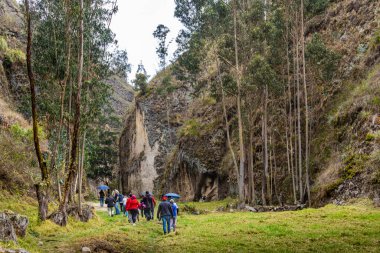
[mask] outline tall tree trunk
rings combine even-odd
[[[302,204],[303,202],[303,195],[302,176],[302,168],[303,170],[302,161],[302,147],[301,126],[301,110],[300,106],[301,102],[300,99],[301,95],[300,86],[299,73],[300,75],[299,56],[299,42],[298,37],[297,35],[296,48],[296,60],[297,76],[296,74],[297,80],[296,78],[297,84],[297,123],[298,145],[298,158],[299,180],[299,192],[300,194],[299,199]],[[299,33],[298,25],[299,25],[297,12],[296,14],[296,30],[298,35]]]
[[[81,157],[80,161],[78,183],[78,206],[79,214],[81,217],[82,213],[82,182],[84,166],[85,152],[86,133],[86,131],[84,131],[82,143]]]
[[[239,168],[238,167],[236,158],[235,153],[232,146],[231,141],[229,130],[229,124],[228,120],[226,107],[225,102],[225,96],[224,92],[223,87],[220,70],[219,58],[218,60],[217,58],[218,79],[219,85],[221,91],[222,99],[223,115],[225,122],[226,133],[227,137],[227,141],[229,149],[230,150],[233,161],[236,174],[238,177],[239,172]]]
[[[43,157],[40,147],[40,142],[38,134],[38,120],[36,100],[35,81],[34,74],[32,68],[32,55],[31,51],[32,41],[31,15],[30,14],[29,0],[25,0],[25,4],[27,25],[27,53],[26,51],[27,59],[27,69],[30,86],[31,102],[32,107],[33,133],[33,137],[36,154],[40,169],[41,175],[41,182],[35,184],[36,192],[39,206],[38,211],[38,215],[39,219],[43,221],[46,220],[47,215],[48,211],[48,191],[50,183],[49,180],[49,175],[47,165]]]
[[[264,158],[265,156],[264,165],[264,170],[266,182],[266,192],[270,205],[271,203],[271,198],[270,194],[271,190],[270,176],[269,171],[269,162],[270,156],[269,158],[268,143],[268,87],[266,84],[264,93]]]
[[[58,138],[53,149],[53,152],[51,162],[51,171],[56,171],[56,180],[59,196],[60,202],[62,197],[61,192],[59,178],[59,169],[56,169],[56,158],[61,140],[62,131],[64,116],[64,105],[66,89],[70,73],[71,46],[71,38],[70,34],[71,26],[70,8],[71,8],[70,4],[70,0],[67,0],[66,5],[66,17],[67,21],[65,34],[66,38],[66,56],[67,54],[66,62],[66,66],[64,78],[61,83],[60,106],[60,118],[58,130]]]
[[[261,193],[262,203],[264,206],[267,205],[266,198],[266,180],[265,169],[266,163],[265,165],[266,160],[265,151],[263,147],[262,152],[262,158],[264,167],[262,175],[262,184]],[[262,146],[265,146],[265,141],[264,139],[265,131],[264,116],[263,116],[261,121],[262,127]]]
[[[272,148],[270,148],[269,153],[269,175],[267,178],[267,185],[269,185],[268,188],[268,193],[269,205],[271,205],[273,204],[272,200],[273,196],[273,153]],[[270,147],[272,147],[272,138],[270,135],[269,138]]]
[[[293,155],[293,123],[292,102],[291,81],[290,67],[289,42],[289,22],[288,20],[287,29],[287,39],[286,37],[287,43],[286,51],[287,53],[287,74],[288,78],[287,82],[288,98],[288,106],[289,114],[287,122],[287,124],[289,128],[287,126],[287,131],[289,131],[289,136],[290,156],[290,171],[292,179],[292,183],[293,197],[294,203],[295,205],[297,200],[296,189],[295,170],[294,166]],[[291,15],[289,14],[289,12],[287,16]],[[288,146],[288,141],[287,144]]]
[[[77,92],[76,97],[75,112],[74,125],[72,143],[71,156],[69,169],[67,178],[65,182],[64,194],[64,198],[60,205],[60,211],[63,216],[62,225],[67,225],[67,208],[69,197],[69,189],[73,182],[75,178],[76,170],[77,172],[76,159],[77,153],[79,132],[81,112],[80,108],[81,104],[81,90],[82,86],[83,66],[83,34],[84,26],[83,21],[84,17],[83,12],[83,0],[80,0],[80,15],[79,38],[79,58],[78,79]]]
[[[256,202],[255,188],[254,175],[254,167],[253,148],[253,129],[252,131],[253,124],[253,120],[251,115],[249,118],[250,123],[249,140],[249,158],[248,156],[249,161],[248,168],[249,172],[250,192],[249,194],[250,196],[251,203],[255,204]]]
[[[237,98],[237,109],[238,117],[239,139],[239,148],[240,148],[239,152],[240,156],[239,167],[238,184],[239,192],[239,199],[242,203],[245,199],[244,188],[245,156],[244,147],[243,132],[243,128],[241,108],[241,76],[239,64],[238,50],[237,37],[237,0],[235,0],[234,3],[233,13],[234,17],[234,39],[235,57],[236,77],[238,93]]]
[[[308,100],[308,96],[306,78],[306,67],[305,54],[304,21],[304,0],[301,0],[301,11],[300,9],[301,15],[301,43],[302,55],[303,77],[304,94],[305,112],[305,175],[306,187],[308,199],[308,204],[310,208],[311,205],[310,183],[309,181],[309,117]]]

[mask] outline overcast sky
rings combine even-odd
[[[169,41],[177,36],[178,32],[182,27],[181,23],[174,17],[174,13],[175,5],[174,0],[118,0],[118,12],[113,18],[111,24],[111,28],[116,35],[116,38],[120,49],[126,49],[129,57],[129,61],[132,65],[132,73],[131,78],[133,79],[139,63],[141,60],[151,78],[156,73],[159,68],[159,61],[155,51],[158,43],[156,39],[152,35],[158,24],[163,24],[169,28],[170,30],[167,41]],[[175,40],[169,49],[169,56],[172,56],[176,46]]]

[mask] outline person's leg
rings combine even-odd
[[[136,223],[137,220],[138,210],[132,210],[133,212],[133,223]]]
[[[131,224],[132,221],[132,213],[129,209],[128,214],[128,219]]]
[[[167,221],[168,216],[162,216],[161,219],[162,217],[163,231],[165,235],[167,232],[166,223],[167,225],[166,219]]]
[[[115,212],[116,216],[118,214],[120,214],[119,206],[118,203],[115,203]]]
[[[167,223],[168,232],[169,234],[171,230],[170,225],[170,216],[168,216],[166,221]]]
[[[151,219],[154,220],[154,208],[155,207],[151,208]]]
[[[173,220],[172,228],[173,226],[173,230],[175,233],[176,229],[177,217],[173,217],[172,221]]]
[[[100,198],[100,207],[103,207],[104,203],[104,198]]]

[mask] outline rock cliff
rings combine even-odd
[[[317,104],[313,112],[313,138],[311,145],[313,199],[317,205],[325,201],[332,201],[364,196],[377,197],[380,167],[376,165],[378,151],[377,130],[378,107],[372,103],[376,98],[378,87],[380,45],[372,42],[380,28],[380,2],[371,0],[359,1],[334,1],[324,13],[309,20],[306,25],[307,42],[317,33],[322,37],[328,48],[340,54],[339,75],[332,85],[325,83],[318,83],[314,88],[313,103]],[[209,200],[218,199],[237,194],[236,178],[231,156],[227,144],[221,103],[210,98],[208,82],[215,80],[216,74],[215,66],[205,63],[197,81],[205,84],[195,97],[192,84],[174,80],[175,92],[169,93],[162,92],[166,85],[170,70],[166,70],[153,79],[147,95],[137,98],[135,109],[127,118],[126,127],[120,139],[120,155],[121,177],[123,190],[138,193],[148,190],[157,193],[171,191],[178,192],[186,200],[199,200],[202,196]],[[237,151],[237,136],[234,101],[228,101],[228,116],[231,121],[231,133],[233,145]],[[256,150],[255,166],[261,166],[261,147],[258,143]],[[278,154],[280,167],[286,165],[286,154]],[[289,184],[286,178],[278,176],[280,186]],[[255,133],[254,140],[260,143],[260,129]],[[360,83],[365,83],[365,90]],[[259,174],[256,181],[260,181]],[[369,70],[371,74],[367,77]]]

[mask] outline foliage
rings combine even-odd
[[[314,34],[311,41],[307,44],[306,49],[306,56],[308,60],[312,63],[314,68],[318,69],[319,74],[321,79],[325,81],[331,81],[336,75],[338,69],[338,65],[340,58],[340,56],[331,50],[327,48],[322,39],[320,35]]]
[[[351,179],[364,169],[367,161],[368,161],[369,157],[368,155],[363,154],[359,154],[353,153],[355,154],[349,154],[345,157],[344,162],[345,166],[341,169],[340,173],[340,177],[344,180]]]
[[[17,123],[12,125],[11,124],[10,131],[11,133],[14,138],[22,140],[28,140],[32,142],[33,140],[33,130],[30,126],[30,128],[24,128]],[[45,132],[44,127],[40,125],[38,128],[38,135],[41,141],[42,140],[46,140],[47,136]]]
[[[154,38],[155,38],[159,41],[157,49],[156,47],[156,52],[160,60],[160,65],[162,69],[164,69],[166,65],[166,58],[168,54],[168,46],[166,43],[167,34],[170,32],[170,29],[167,27],[161,24],[159,25],[158,25],[156,29],[153,33]]]
[[[113,54],[113,56],[111,62],[111,69],[113,73],[121,77],[122,78],[126,79],[128,78],[128,74],[131,73],[131,64],[128,63],[128,55],[126,50],[116,50]]]
[[[180,131],[180,135],[183,136],[199,137],[200,133],[202,126],[200,122],[196,119],[190,119],[185,122]]]
[[[12,64],[15,63],[25,63],[26,59],[26,56],[24,52],[18,49],[8,49],[5,53],[5,61],[7,61]]]
[[[325,11],[331,1],[332,0],[306,0],[305,3],[306,11],[312,15],[316,15],[321,13]]]
[[[126,79],[131,67],[128,61],[127,51],[118,49],[114,34],[108,26],[112,16],[117,10],[116,1],[104,0],[98,0],[95,5],[85,1],[84,8],[84,67],[83,71],[81,134],[86,130],[87,138],[86,145],[85,166],[89,175],[95,177],[110,176],[117,162],[115,158],[117,135],[112,127],[121,125],[114,117],[111,102],[112,91],[110,85],[103,82],[111,75],[116,74]],[[66,126],[62,132],[58,133],[58,124],[60,116],[60,93],[65,76],[68,58],[67,51],[70,45],[71,51],[71,58],[69,64],[70,73],[64,96],[64,114],[65,122],[70,121],[73,115],[73,100],[77,76],[79,47],[77,45],[79,35],[77,27],[79,26],[79,1],[71,1],[69,6],[67,1],[54,1],[40,0],[34,2],[32,12],[35,29],[32,49],[34,57],[33,65],[35,72],[39,94],[38,101],[38,108],[41,119],[46,119],[46,130],[50,148],[53,148],[60,134],[62,141],[58,150],[62,153],[69,146]],[[58,153],[59,167],[63,167],[65,162],[63,155]],[[22,108],[24,114],[28,115],[29,111],[27,105]],[[29,96],[25,92],[21,97],[28,101]],[[71,113],[69,113],[69,101],[71,95]],[[67,30],[69,24],[72,29]],[[99,168],[107,164],[104,169]]]
[[[257,86],[261,89],[265,88],[263,87],[268,85],[268,89],[275,90],[276,90],[278,84],[277,77],[276,73],[263,56],[259,55],[255,55],[249,64],[248,68],[250,72],[249,75],[250,80],[252,84]]]
[[[0,52],[6,52],[8,50],[8,46],[7,42],[5,38],[0,36]]]
[[[141,73],[137,73],[135,78],[136,79],[132,81],[135,86],[137,90],[139,90],[141,95],[145,95],[147,91],[148,82],[147,81],[148,77],[145,74]]]
[[[376,48],[380,46],[380,29],[378,29],[374,34],[374,35],[371,40],[370,42],[370,46],[371,50],[375,50]]]

